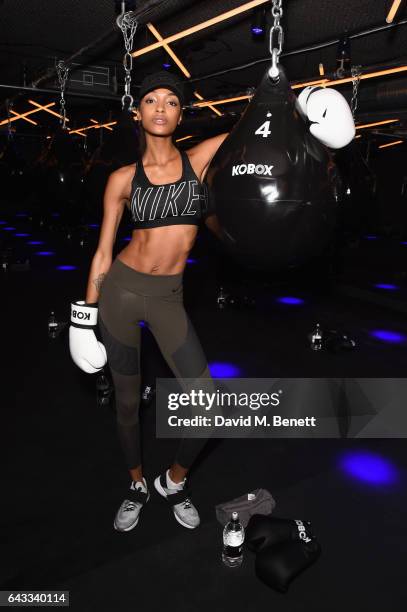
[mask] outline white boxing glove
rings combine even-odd
[[[87,304],[83,301],[71,302],[71,324],[69,330],[69,345],[71,357],[77,366],[87,373],[95,373],[103,368],[107,361],[107,355],[104,345],[98,341],[94,331],[97,325],[97,315],[98,311],[97,304]]]
[[[344,147],[351,142],[355,135],[355,126],[351,110],[344,96],[334,89],[317,86],[309,86],[304,89],[297,98],[297,107],[300,113],[304,118],[307,117],[311,124],[309,129],[312,135],[325,145],[334,149],[338,149]]]

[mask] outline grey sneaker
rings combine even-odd
[[[160,495],[166,498],[172,508],[175,517],[178,522],[185,527],[192,529],[197,527],[200,523],[200,518],[197,510],[190,498],[191,493],[185,484],[186,478],[182,481],[176,489],[169,489],[167,480],[168,470],[166,472],[158,476],[154,481],[154,486]]]
[[[127,497],[122,503],[114,519],[114,528],[119,531],[129,531],[136,526],[139,520],[140,512],[144,504],[149,500],[150,496],[145,478],[143,476],[143,482],[139,481],[136,482],[132,481]]]

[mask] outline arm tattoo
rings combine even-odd
[[[98,292],[100,291],[100,288],[106,274],[105,273],[101,273],[97,278],[93,280],[93,282]]]

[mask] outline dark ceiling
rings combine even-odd
[[[42,102],[58,101],[58,95],[23,91],[4,86],[29,86],[54,66],[55,60],[66,59],[85,47],[90,47],[74,60],[91,71],[102,73],[100,86],[84,86],[72,81],[68,84],[67,109],[72,125],[82,125],[86,117],[104,121],[121,107],[119,101],[123,92],[123,37],[116,25],[117,5],[113,0],[29,0],[2,0],[0,6],[0,120],[6,117],[5,99],[12,100],[14,111],[30,110],[29,98]],[[326,73],[332,74],[337,68],[338,40],[347,32],[351,37],[351,65],[360,65],[365,73],[371,67],[407,64],[407,1],[403,2],[393,26],[389,27],[385,19],[393,0],[332,0],[323,2],[314,0],[283,0],[284,47],[281,62],[291,83],[319,78],[318,65],[323,62]],[[253,40],[250,29],[253,9],[173,43],[171,47],[191,73],[190,101],[195,88],[206,100],[238,95],[257,85],[269,64],[268,35],[261,41]],[[142,11],[134,41],[133,51],[157,41],[144,24],[151,22],[164,38],[234,8],[246,4],[246,0],[136,0],[136,10]],[[405,114],[407,107],[407,71],[396,75],[360,81],[359,119],[373,119],[397,112],[402,121],[396,126],[400,134],[406,127]],[[137,85],[146,74],[162,68],[162,50],[155,50],[134,59],[132,94],[137,97]],[[218,109],[226,115],[242,112],[244,103],[221,104]],[[37,113],[39,129],[51,126],[57,119],[43,113]],[[38,87],[55,89],[55,76],[39,82]],[[17,131],[25,129],[33,131],[33,127],[22,120],[14,122]],[[196,119],[214,116],[210,109],[198,111]],[[352,87],[345,85],[337,88],[349,98]],[[76,91],[95,95],[91,98],[68,95]],[[271,20],[271,2],[265,5],[268,24]],[[184,77],[175,65],[172,70]],[[115,74],[119,83],[115,88]]]

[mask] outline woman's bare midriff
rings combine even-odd
[[[195,241],[198,229],[196,225],[183,225],[179,224],[146,229],[138,229],[133,231],[132,238],[128,245],[116,257],[137,271],[150,274],[165,275],[178,274],[183,272],[190,251]]]

